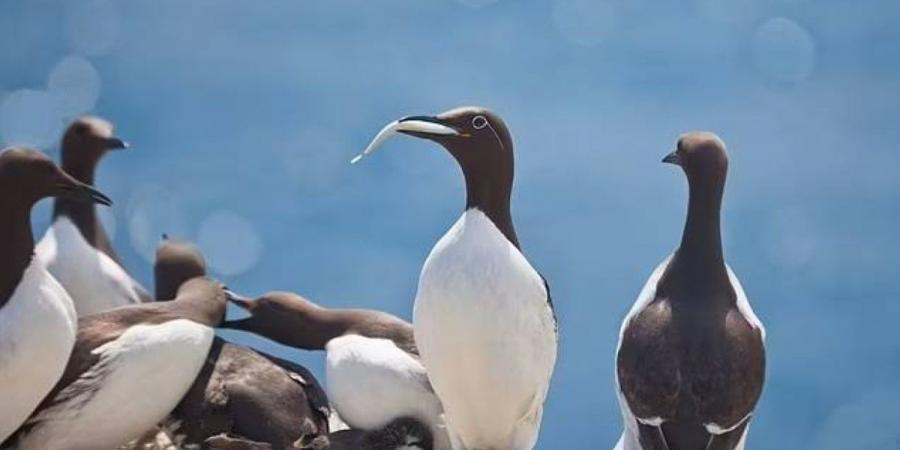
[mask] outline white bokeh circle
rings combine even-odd
[[[232,211],[217,211],[208,216],[201,222],[197,235],[197,244],[202,250],[212,270],[222,275],[231,276],[240,274],[256,266],[262,255],[263,245],[261,237],[251,222],[242,216]]]
[[[10,93],[0,102],[0,139],[4,146],[19,145],[40,148],[47,148],[56,141],[63,125],[59,102],[55,97],[44,91],[29,89],[21,89]]]
[[[754,33],[753,40],[753,59],[755,67],[766,77],[778,82],[789,83],[801,81],[809,77],[813,72],[815,65],[816,47],[814,38],[807,30],[792,20],[781,17],[775,17],[768,20],[758,26]]]
[[[71,55],[62,59],[51,72],[48,78],[48,93],[56,98],[59,103],[60,111],[65,117],[70,118],[88,112],[94,108],[100,95],[101,83],[100,76],[91,62],[81,56]]]
[[[77,53],[88,56],[99,56],[107,54],[112,51],[119,39],[121,24],[115,0],[80,0],[78,1],[65,2],[65,29],[67,40],[71,49]]]
[[[163,234],[175,236],[187,236],[188,229],[186,220],[181,208],[174,199],[178,197],[173,192],[156,184],[147,184],[137,188],[129,199],[126,209],[126,218],[130,241],[134,249],[146,261],[152,263],[155,258],[156,249]]]

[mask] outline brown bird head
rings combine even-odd
[[[82,181],[91,183],[94,171],[98,162],[108,151],[124,149],[130,147],[127,143],[113,134],[114,127],[111,123],[101,118],[86,116],[77,119],[68,127],[63,136],[61,146],[63,167],[74,176]]]
[[[711,132],[691,132],[683,135],[679,138],[676,149],[663,158],[662,162],[678,165],[682,168],[691,183],[723,183],[727,174],[728,164],[728,156],[724,142],[715,134]]]
[[[179,287],[185,282],[196,277],[202,277],[206,275],[206,264],[203,256],[197,248],[188,242],[170,239],[165,235],[157,250],[154,268],[155,291],[157,300],[169,300],[176,297]]]
[[[10,206],[17,205],[27,211],[38,201],[47,197],[60,197],[84,202],[97,203],[109,206],[113,203],[107,196],[90,186],[77,180],[63,170],[44,154],[36,150],[25,148],[11,148],[0,153],[0,192]],[[13,212],[8,210],[4,214]]]
[[[477,208],[486,214],[513,244],[518,247],[518,241],[513,227],[509,208],[514,175],[514,165],[513,144],[510,132],[503,120],[495,113],[483,107],[460,107],[432,116],[409,116],[393,122],[384,127],[364,151],[351,162],[357,162],[364,156],[373,152],[394,134],[400,133],[437,142],[443,146],[457,161],[465,177],[467,194],[466,209]]]
[[[251,332],[286,345],[311,350],[321,350],[329,340],[344,333],[346,325],[331,317],[329,311],[296,294],[277,291],[268,293],[256,299],[251,299],[229,291],[228,296],[230,301],[250,314],[248,318],[224,322],[221,327]]]

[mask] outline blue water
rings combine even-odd
[[[234,289],[253,295],[272,289],[292,289],[327,306],[379,308],[409,319],[419,267],[433,244],[460,214],[464,195],[459,170],[447,154],[431,143],[401,137],[358,165],[348,162],[386,122],[407,114],[429,114],[463,104],[489,105],[506,119],[516,141],[517,173],[513,212],[523,249],[552,285],[561,331],[559,361],[545,410],[539,449],[604,449],[616,442],[621,425],[614,393],[613,358],[619,324],[650,271],[678,243],[686,204],[686,182],[675,168],[658,163],[683,130],[714,129],[728,143],[731,159],[723,219],[727,256],[768,329],[768,382],[751,428],[749,449],[875,450],[900,448],[900,301],[900,249],[896,223],[900,217],[900,3],[895,1],[781,0],[679,1],[619,0],[267,1],[111,1],[1,0],[0,15],[0,142],[33,144],[56,155],[60,127],[75,114],[89,112],[113,119],[133,150],[106,158],[97,184],[118,202],[105,219],[128,269],[149,286],[152,250],[162,231],[201,243],[217,276]],[[322,354],[289,350],[241,335],[228,336],[298,360],[322,374]],[[34,227],[42,232],[50,216],[47,202],[38,207]]]

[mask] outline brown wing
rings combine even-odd
[[[764,380],[765,361],[764,348],[760,332],[749,324],[735,307],[724,314],[722,320],[725,326],[715,337],[706,340],[710,345],[704,346],[705,350],[696,353],[695,365],[702,365],[707,369],[702,373],[697,373],[693,376],[690,388],[692,399],[697,406],[697,416],[705,423],[714,423],[725,428],[735,425],[753,411],[761,393]]]
[[[625,400],[631,411],[636,417],[646,419],[658,417],[665,419],[675,416],[680,389],[680,368],[678,360],[673,355],[672,349],[677,345],[676,338],[671,322],[672,318],[670,306],[665,299],[656,299],[631,319],[624,330],[617,358],[617,372],[619,385]]]
[[[206,365],[187,395],[173,413],[174,418],[182,422],[181,431],[185,436],[184,443],[200,445],[212,437],[217,437],[216,441],[223,445],[227,439],[234,439],[234,445],[244,441],[269,444],[276,448],[289,448],[297,441],[315,444],[317,438],[327,436],[329,411],[327,398],[312,374],[301,366],[216,338]]]
[[[88,401],[92,396],[94,391],[102,384],[101,380],[107,375],[111,367],[104,363],[103,355],[94,350],[116,339],[132,324],[146,320],[163,321],[168,318],[159,312],[160,308],[157,304],[141,304],[122,307],[112,310],[79,318],[75,344],[63,374],[60,379],[32,414],[31,418],[16,432],[17,436],[26,433],[42,420],[41,413],[60,403],[79,400]],[[14,436],[8,442],[13,442]]]

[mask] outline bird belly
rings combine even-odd
[[[118,263],[112,260],[109,256],[90,245],[71,221],[64,217],[56,220],[36,248],[37,256],[71,296],[79,317],[111,309],[116,307],[139,302],[139,297],[135,289],[135,282]]]
[[[74,344],[77,325],[74,309],[67,293],[40,264],[32,262],[9,301],[0,310],[0,398],[4,398],[0,418],[0,443],[13,433],[28,417],[53,387],[62,375]]]
[[[91,370],[62,391],[57,397],[66,396],[65,400],[42,411],[34,418],[35,427],[20,440],[19,450],[53,449],[58,450],[92,450],[118,447],[137,437],[157,424],[174,408],[187,391],[199,372],[210,348],[214,334],[213,329],[185,319],[178,319],[154,325],[136,325],[128,329],[117,339],[93,350],[102,354],[100,361]]]
[[[407,417],[419,420],[432,428],[436,444],[446,439],[441,418],[442,408],[439,400],[430,388],[424,366],[415,358],[398,347],[388,339],[371,338],[350,334],[333,339],[326,345],[326,388],[329,399],[343,420],[353,428],[368,430],[380,429],[396,418]]]
[[[471,209],[435,247],[422,270],[414,311],[414,330],[417,345],[435,391],[442,400],[447,424],[467,448],[488,449],[531,448],[536,440],[542,406],[556,358],[556,341],[555,324],[542,278],[484,215],[469,216]]]

